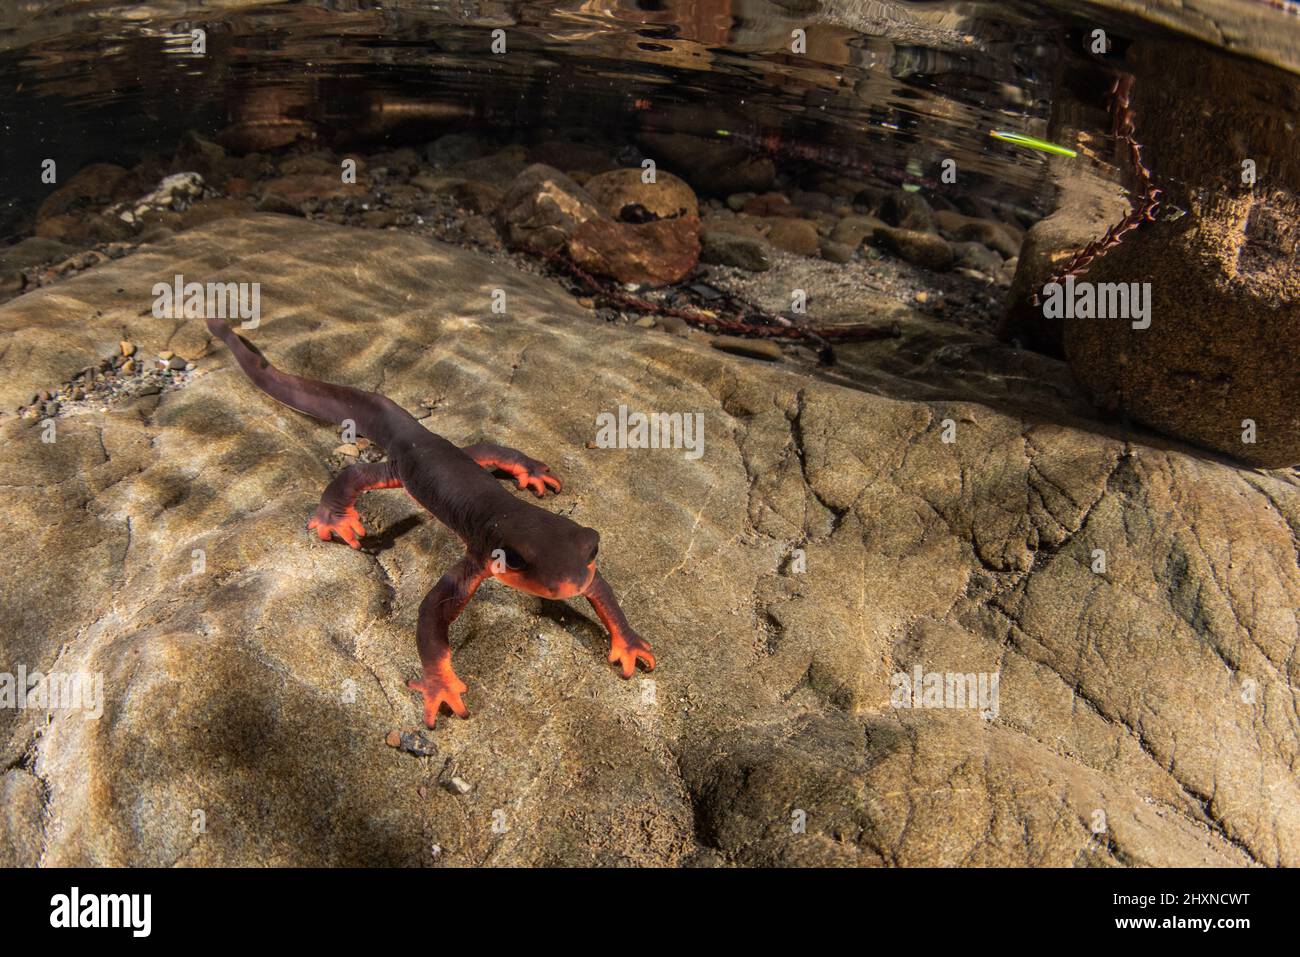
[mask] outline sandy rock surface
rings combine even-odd
[[[884,370],[866,392],[657,332],[604,326],[551,283],[425,239],[256,215],[212,223],[0,306],[0,404],[9,411],[130,339],[144,353],[197,351],[198,371],[176,391],[58,416],[50,444],[39,420],[0,416],[10,535],[0,557],[0,671],[102,672],[104,714],[0,709],[0,861],[21,864],[613,864],[1300,865],[1296,663],[1300,490],[1291,476],[1242,470],[1156,443],[1125,441],[1043,405],[1032,413],[977,398],[1008,386],[973,363],[959,398],[919,397]],[[383,391],[454,442],[500,441],[547,462],[566,483],[546,505],[602,532],[601,568],[660,661],[656,672],[622,682],[604,661],[606,638],[585,603],[547,603],[489,582],[454,627],[451,641],[472,719],[440,719],[429,758],[385,746],[389,732],[419,729],[413,623],[420,599],[460,552],[454,537],[399,491],[368,493],[359,508],[370,534],[362,551],[320,542],[303,527],[338,460],[339,434],[257,392],[197,321],[154,318],[149,289],[179,273],[199,281],[260,281],[263,317],[247,337],[285,370]],[[705,452],[591,448],[597,413],[631,409],[703,415]],[[996,708],[891,708],[892,675],[925,672],[998,674]],[[890,352],[877,344],[845,355],[843,376]],[[505,289],[507,313],[492,313],[492,289]]]

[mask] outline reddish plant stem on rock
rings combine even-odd
[[[734,318],[694,309],[676,307],[643,299],[600,281],[560,251],[550,254],[548,260],[577,280],[592,293],[606,302],[644,314],[676,317],[697,328],[747,338],[781,339],[805,342],[815,348],[823,361],[833,362],[832,343],[870,340],[895,337],[898,333],[895,326],[859,324],[836,326],[797,326],[788,319],[751,308]]]
[[[1154,221],[1162,190],[1155,186],[1150,173],[1142,158],[1142,146],[1135,138],[1134,113],[1129,103],[1134,77],[1126,73],[1117,77],[1109,95],[1113,126],[1112,132],[1126,147],[1131,168],[1137,183],[1135,198],[1130,211],[1118,222],[1109,227],[1102,237],[1090,243],[1058,266],[1044,285],[1063,282],[1067,277],[1081,275],[1096,260],[1121,243],[1124,236],[1139,227],[1143,222]],[[1029,302],[1036,307],[1041,303],[1041,291],[1034,291]]]

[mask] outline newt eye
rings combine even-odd
[[[505,562],[508,569],[516,571],[523,569],[527,564],[523,557],[517,552],[509,548],[502,549]]]

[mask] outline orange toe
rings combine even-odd
[[[308,528],[316,531],[319,538],[323,541],[329,541],[333,535],[337,535],[340,539],[354,549],[360,549],[359,538],[365,535],[365,529],[354,507],[349,507],[340,515],[332,512],[321,505],[308,524]]]
[[[617,639],[612,642],[608,659],[610,663],[620,665],[622,678],[628,679],[632,677],[639,661],[647,672],[653,671],[655,667],[655,658],[648,643],[638,636],[624,639]]]
[[[518,488],[531,490],[536,496],[543,497],[548,490],[556,492],[560,492],[561,486],[560,480],[550,473],[548,467],[540,463],[534,463],[534,465],[511,465],[506,467],[517,483]]]
[[[407,681],[408,689],[420,691],[423,697],[424,724],[433,729],[444,704],[452,714],[463,719],[468,718],[469,712],[460,696],[469,689],[452,672],[444,676],[426,676],[422,679]]]

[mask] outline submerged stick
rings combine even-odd
[[[860,324],[837,326],[797,326],[784,317],[753,310],[752,314],[758,321],[745,317],[731,318],[695,309],[685,309],[643,299],[605,284],[573,262],[571,258],[557,251],[547,258],[606,301],[646,314],[672,316],[707,331],[714,330],[745,338],[781,339],[805,342],[816,349],[820,360],[827,364],[834,363],[833,342],[856,342],[898,337],[899,332],[897,324],[882,325]]]

